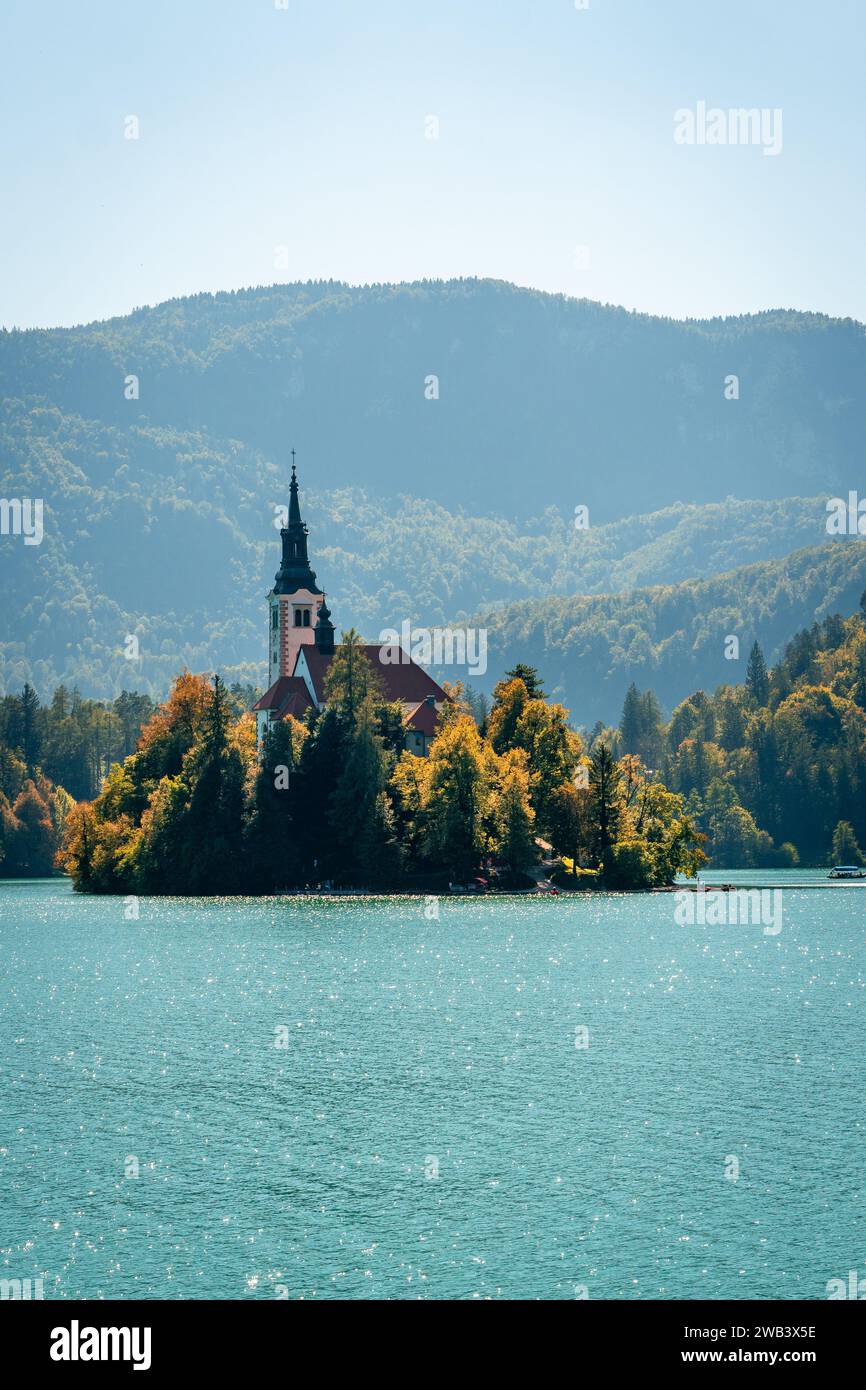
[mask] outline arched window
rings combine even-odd
[[[301,610],[296,609],[294,613],[294,624],[297,628],[302,625],[302,621]]]
[[[310,610],[306,609],[303,612],[303,627],[310,627]]]

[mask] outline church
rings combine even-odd
[[[301,720],[309,708],[322,709],[326,699],[326,678],[331,661],[339,648],[324,591],[319,588],[308,557],[308,530],[301,517],[296,469],[293,461],[290,486],[290,503],[286,526],[281,529],[282,554],[274,585],[268,595],[268,689],[252,708],[256,716],[259,746],[270,724],[289,715]],[[378,672],[387,700],[402,704],[405,749],[425,757],[436,731],[439,712],[449,696],[406,652],[373,644],[361,648]]]

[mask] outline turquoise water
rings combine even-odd
[[[442,901],[439,920],[426,920],[423,900],[140,900],[140,920],[125,920],[123,900],[77,897],[64,881],[0,884],[0,1182],[0,1276],[43,1278],[46,1298],[573,1298],[585,1287],[590,1298],[824,1298],[828,1279],[865,1272],[866,896],[857,888],[810,892],[785,880],[783,930],[771,938],[758,927],[677,927],[670,895]],[[723,1176],[730,1155],[740,1163],[738,1182]],[[579,1026],[588,1027],[588,1048],[574,1046]]]

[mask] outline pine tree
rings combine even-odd
[[[39,760],[41,741],[37,721],[40,706],[37,695],[29,683],[25,683],[20,697],[21,709],[21,723],[22,751],[25,763],[32,775]]]
[[[626,754],[641,754],[641,749],[643,723],[642,716],[641,698],[636,685],[633,681],[629,686],[625,697],[619,727],[622,752]]]
[[[221,678],[216,675],[208,708],[205,712],[201,736],[184,763],[182,778],[189,788],[189,800],[177,828],[179,841],[186,846],[187,860],[183,871],[185,888],[180,885],[174,890],[213,895],[237,892],[242,884],[244,793],[244,771],[238,748],[228,742],[230,715],[227,692]]]
[[[747,690],[757,705],[762,707],[767,704],[769,693],[769,679],[766,664],[759,643],[755,641],[751,650],[747,666],[746,683]]]
[[[326,702],[329,708],[333,708],[347,724],[353,724],[366,700],[372,698],[384,702],[384,688],[380,677],[363,649],[363,640],[354,628],[343,633],[342,641],[330,663],[326,680]]]
[[[550,800],[549,832],[554,848],[559,855],[572,861],[572,872],[576,873],[580,850],[586,839],[588,790],[579,790],[571,783],[565,783],[555,789]]]
[[[313,883],[336,876],[340,867],[339,853],[334,848],[330,814],[332,795],[342,772],[347,752],[349,734],[339,710],[329,705],[315,716],[301,751],[297,779],[292,781],[296,791],[295,801],[298,807],[297,825],[301,859],[301,881]]]
[[[524,663],[517,663],[514,668],[505,674],[505,683],[515,680],[521,680],[525,686],[530,699],[544,699],[545,695],[537,669]]]
[[[620,815],[619,793],[621,781],[621,775],[609,747],[600,742],[593,751],[590,762],[589,777],[594,822],[593,849],[605,860],[618,835]]]
[[[356,728],[350,732],[345,761],[332,795],[329,815],[333,847],[340,857],[339,877],[344,881],[361,886],[380,879],[382,871],[381,854],[393,863],[392,846],[388,845],[387,822],[387,802],[383,800],[387,763],[382,741],[375,731],[375,714],[369,698],[360,711]]]
[[[300,811],[296,787],[298,758],[306,732],[297,721],[288,717],[272,724],[264,737],[252,795],[252,808],[246,832],[245,864],[250,886],[255,891],[268,893],[298,884],[301,880],[300,837],[296,820]]]
[[[514,747],[518,722],[529,701],[529,696],[526,686],[521,678],[517,677],[497,684],[494,690],[494,702],[489,716],[487,728],[489,740],[495,752],[501,754]]]

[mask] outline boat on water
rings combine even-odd
[[[834,865],[827,876],[831,879],[861,879],[866,878],[866,868],[861,866],[843,865]]]

